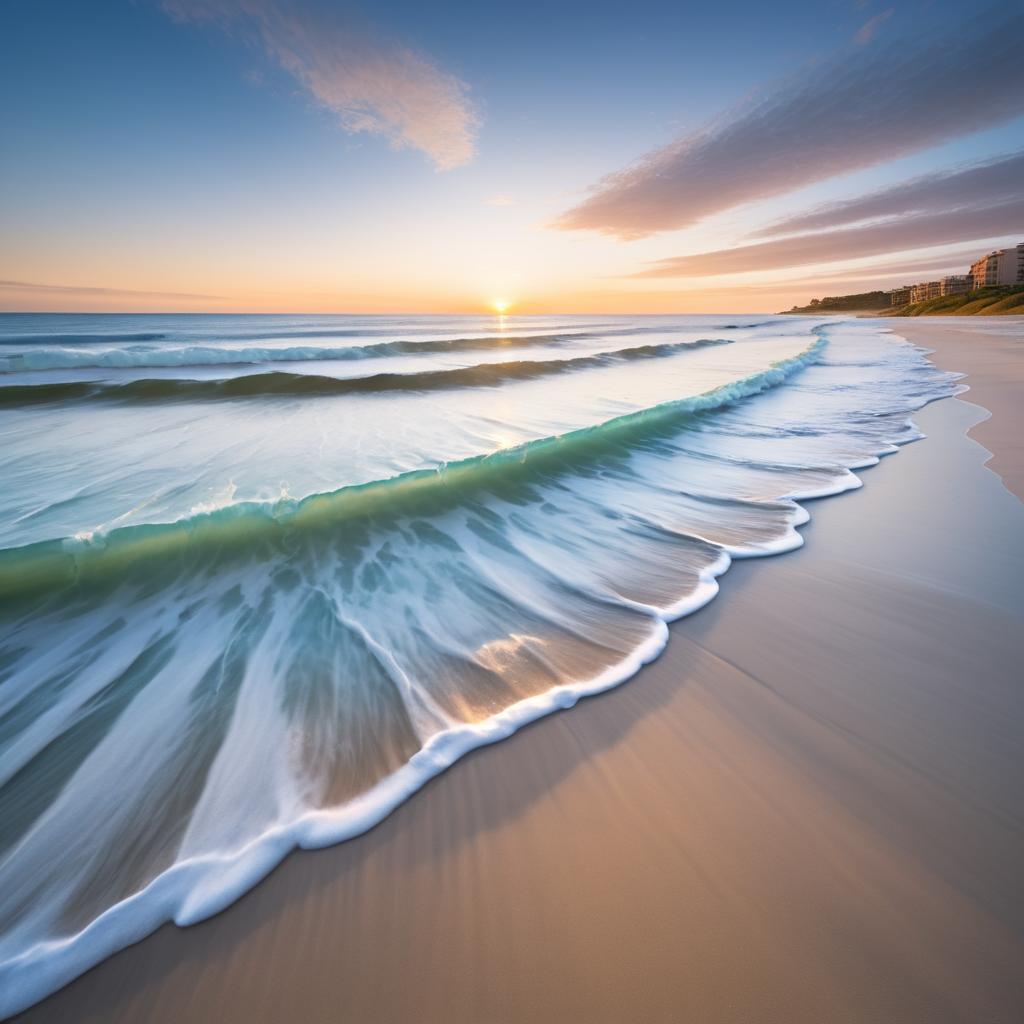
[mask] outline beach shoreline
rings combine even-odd
[[[1021,415],[1010,399],[1024,361],[1001,337],[973,334],[962,318],[950,329],[932,319],[884,325],[936,353],[938,366],[967,373],[968,400],[943,400],[914,416],[928,437],[864,473],[865,488],[850,496],[812,502],[806,547],[788,556],[737,563],[723,579],[720,600],[672,626],[668,650],[624,687],[533,724],[499,745],[469,754],[369,833],[330,850],[295,854],[226,913],[187,930],[169,926],[97,967],[19,1018],[27,1020],[433,1020],[968,1021],[1005,1018],[1024,1003],[1024,904],[1013,885],[1024,850],[1017,778],[1023,765],[1020,628],[1023,506],[984,465],[986,454],[967,431],[997,454],[990,465],[1019,496]]]
[[[1019,405],[1024,389],[1024,357],[1020,354],[1024,343],[1024,317],[997,318],[996,323],[1020,326],[1016,339],[1000,333],[987,339],[984,345],[974,345],[978,335],[962,317],[930,317],[926,319],[884,320],[882,325],[917,345],[932,350],[931,360],[942,369],[967,374],[963,382],[969,389],[966,400],[981,406],[990,414],[970,429],[969,434],[991,452],[989,467],[1001,477],[1006,487],[1024,501],[1024,439],[1021,435]],[[978,322],[984,327],[985,317]]]

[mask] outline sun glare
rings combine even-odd
[[[491,303],[493,310],[500,316],[505,314],[511,306],[510,302],[504,299],[494,299]]]

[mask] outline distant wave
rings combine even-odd
[[[67,381],[28,385],[11,385],[0,387],[0,407],[6,407],[78,400],[132,402],[215,400],[278,396],[322,396],[494,386],[513,381],[535,379],[561,373],[609,366],[634,360],[659,358],[705,347],[730,344],[729,339],[703,339],[695,341],[641,346],[588,356],[557,360],[516,361],[478,364],[470,367],[402,373],[384,373],[348,378],[276,371],[209,380],[150,378],[118,383]]]
[[[664,333],[664,327],[633,327],[607,333],[595,330],[550,332],[531,334],[504,333],[422,340],[406,339],[359,345],[311,345],[280,347],[266,347],[198,344],[194,345],[172,344],[149,347],[130,347],[105,349],[52,347],[59,340],[48,336],[42,339],[3,339],[0,344],[26,344],[32,340],[39,346],[26,351],[0,357],[0,373],[99,368],[122,369],[137,367],[168,368],[195,366],[239,365],[278,362],[341,361],[409,355],[552,345],[610,337],[623,337],[649,333]],[[128,342],[157,340],[166,336],[155,335],[61,336],[60,344],[74,344],[80,341]],[[307,332],[312,337],[358,336],[369,337],[387,332],[377,331]],[[266,338],[305,336],[301,331],[280,335],[266,334]]]
[[[148,333],[68,334],[1,335],[0,336],[0,345],[43,345],[47,344],[70,345],[81,345],[93,343],[131,343],[160,341],[168,336],[164,333],[146,332]]]
[[[801,354],[697,396],[670,401],[589,427],[448,464],[437,470],[416,470],[388,479],[345,487],[337,491],[271,503],[241,502],[172,523],[123,527],[99,537],[61,539],[0,550],[0,603],[7,597],[82,580],[110,567],[122,568],[140,556],[168,557],[204,539],[218,547],[239,543],[244,547],[281,530],[324,522],[336,525],[341,517],[370,513],[381,503],[412,502],[411,514],[426,493],[451,493],[547,469],[551,462],[605,455],[609,446],[640,440],[677,425],[680,418],[716,409],[775,386],[817,359],[826,342],[820,337]]]
[[[34,371],[56,369],[99,368],[172,367],[363,359],[398,355],[551,344],[577,339],[578,335],[543,334],[522,336],[508,335],[426,340],[401,340],[363,345],[266,347],[240,347],[221,345],[203,345],[118,348],[98,351],[91,349],[72,350],[42,347],[0,358],[0,372]]]

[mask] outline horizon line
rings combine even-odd
[[[740,313],[723,309],[703,312],[676,311],[672,312],[603,310],[580,312],[564,310],[541,313],[512,313],[498,314],[492,311],[470,312],[442,311],[438,312],[322,311],[315,312],[292,310],[277,312],[218,311],[208,312],[193,310],[124,310],[0,310],[0,315],[65,316],[299,316],[465,316],[490,317],[494,319],[507,319],[519,316],[661,316],[778,315],[765,310],[758,310]]]

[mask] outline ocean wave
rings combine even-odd
[[[0,906],[0,1014],[14,1013],[167,920],[190,925],[226,907],[262,878],[294,847],[320,847],[362,833],[466,751],[505,737],[526,722],[624,681],[665,646],[668,621],[707,603],[732,558],[788,551],[801,543],[798,527],[809,518],[797,500],[858,486],[849,466],[867,464],[907,437],[907,416],[923,401],[949,392],[943,377],[924,394],[909,357],[860,390],[832,392],[834,381],[857,370],[819,365],[827,330],[801,353],[716,389],[506,450],[297,500],[232,504],[173,523],[131,527],[0,551]],[[792,395],[805,433],[779,430],[782,454],[735,429],[736,421],[793,423]],[[857,412],[885,409],[862,436],[850,437],[845,424]],[[806,392],[784,385],[805,370]]]
[[[387,372],[348,378],[276,371],[218,379],[149,378],[120,383],[65,381],[37,384],[0,386],[0,407],[6,407],[81,400],[129,402],[190,401],[279,396],[307,397],[402,391],[421,391],[471,387],[495,387],[508,382],[535,379],[560,373],[605,367],[628,361],[666,357],[690,350],[732,343],[726,339],[701,340],[635,347],[606,353],[562,359],[484,363],[462,368],[394,373]]]
[[[95,343],[138,343],[164,340],[168,335],[161,332],[138,332],[134,333],[81,333],[26,335],[0,335],[0,345],[35,345],[46,344],[69,345],[83,345]]]
[[[568,330],[539,333],[494,332],[462,337],[420,339],[409,338],[357,345],[243,346],[228,344],[169,344],[143,348],[135,344],[98,351],[94,348],[64,348],[60,346],[90,342],[103,343],[129,343],[160,340],[168,337],[162,334],[46,336],[35,340],[25,336],[1,338],[0,345],[33,344],[30,350],[0,357],[0,373],[100,368],[117,369],[261,364],[272,362],[343,361],[396,356],[566,344],[571,342],[665,332],[665,328],[643,326],[610,331]],[[375,330],[353,330],[326,332],[290,332],[252,336],[234,336],[231,340],[278,339],[285,337],[371,337],[394,332]]]
[[[238,502],[168,524],[146,524],[116,529],[104,534],[59,539],[0,550],[0,600],[24,597],[35,590],[80,583],[110,567],[116,569],[153,554],[159,557],[176,556],[199,541],[226,548],[237,545],[242,548],[284,530],[325,524],[332,529],[343,518],[381,511],[384,505],[415,513],[419,501],[462,494],[463,489],[511,482],[567,460],[582,461],[607,454],[611,446],[638,441],[677,426],[679,419],[719,408],[779,384],[817,359],[827,342],[819,337],[803,353],[706,393],[672,401],[605,421],[601,424],[450,463],[435,469],[414,470],[397,476],[296,499],[282,499],[275,502]]]
[[[556,344],[575,339],[574,335],[543,334],[518,336],[510,335],[422,340],[401,340],[379,343],[339,346],[241,347],[222,345],[163,346],[152,348],[116,348],[102,351],[36,347],[23,353],[0,358],[0,372],[9,373],[66,369],[110,368],[117,369],[260,364],[270,362],[342,361],[392,356],[467,351],[490,348]]]

